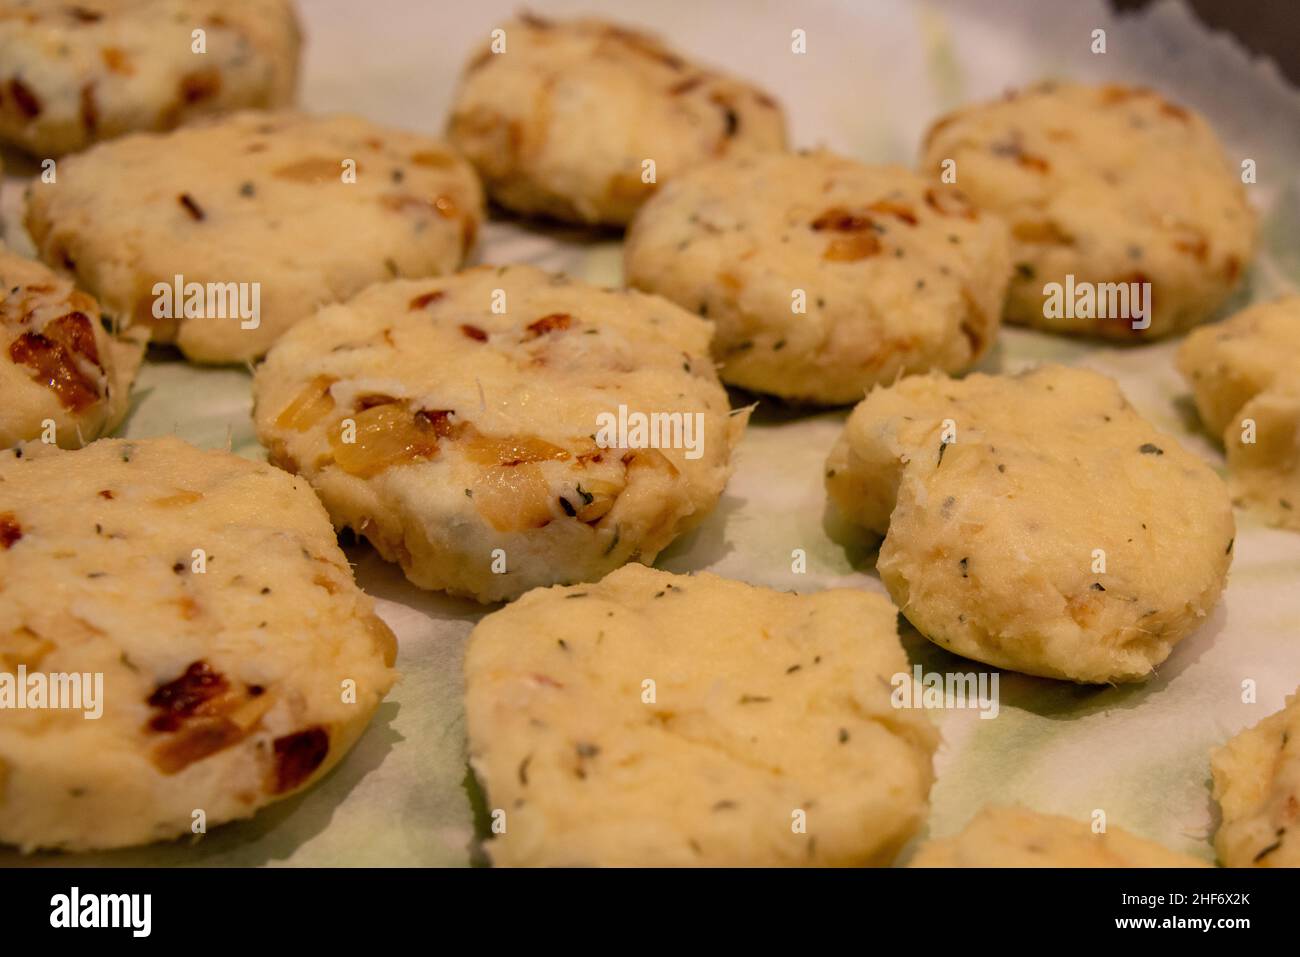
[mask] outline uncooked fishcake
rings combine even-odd
[[[1242,418],[1254,424],[1254,442],[1243,442],[1241,430],[1225,430],[1230,487],[1236,504],[1252,506],[1270,525],[1300,532],[1300,381],[1294,380],[1285,386],[1259,394],[1241,409]]]
[[[306,483],[267,465],[165,439],[101,440],[75,452],[34,442],[0,454],[0,841],[24,848],[107,849],[188,835],[200,810],[208,826],[242,817],[311,785],[339,761],[363,731],[394,679],[395,639],[356,586],[324,511]]]
[[[756,587],[708,574],[680,576],[630,564],[593,585],[535,590],[477,625],[465,650],[466,708],[471,763],[493,809],[504,811],[504,830],[485,845],[495,864],[519,866],[736,866],[888,864],[924,820],[938,735],[923,711],[892,707],[891,680],[909,668],[896,633],[896,611],[883,596],[842,588],[803,596]]]
[[[777,102],[753,85],[687,61],[650,35],[594,19],[552,21],[527,15],[504,24],[503,33],[475,53],[465,68],[449,122],[449,138],[474,163],[494,200],[515,212],[590,224],[624,225],[657,186],[708,158],[785,149],[785,120]]]
[[[1180,347],[1177,359],[1179,369],[1192,387],[1197,409],[1206,428],[1215,435],[1222,435],[1229,427],[1240,429],[1240,410],[1257,395],[1300,380],[1300,296],[1289,296],[1246,308],[1222,322],[1194,331]]]
[[[955,190],[932,188],[913,172],[896,166],[869,166],[825,152],[806,154],[774,154],[713,163],[682,175],[646,204],[629,231],[625,264],[629,284],[664,296],[715,321],[714,349],[724,382],[794,400],[834,405],[858,401],[872,385],[894,381],[900,374],[937,369],[953,373],[968,368],[987,352],[996,334],[1011,264],[1006,227],[994,217],[981,217]]]
[[[959,382],[936,376],[911,377],[875,390],[854,410],[826,465],[826,484],[831,499],[845,517],[884,537],[876,567],[894,602],[923,635],[952,652],[1002,668],[1083,683],[1142,681],[1207,616],[1220,595],[1232,557],[1234,523],[1227,490],[1210,467],[1138,416],[1112,380],[1091,371],[1050,365],[1013,376],[972,375]]]
[[[733,414],[708,356],[709,324],[664,300],[635,292],[603,290],[526,267],[482,267],[442,280],[378,284],[344,305],[328,307],[284,336],[254,377],[255,425],[274,462],[310,479],[337,524],[365,536],[416,585],[490,601],[513,598],[536,586],[596,579],[629,560],[649,562],[677,536],[697,524],[716,504],[729,474],[731,452],[743,431],[748,412]]]
[[[1050,331],[1124,339],[1148,339],[1180,333],[1211,316],[1237,284],[1255,249],[1256,219],[1235,166],[1227,162],[1222,144],[1202,117],[1144,88],[1045,83],[994,101],[966,106],[936,121],[924,139],[923,170],[937,180],[947,169],[976,206],[1005,218],[1011,223],[1014,269],[1004,318]],[[1126,310],[1117,284],[1150,283],[1151,310],[1147,320],[1139,319],[1131,285]],[[1089,289],[1097,301],[1088,305]]]
[[[105,312],[124,322],[147,325],[156,340],[175,341],[190,360],[213,363],[244,361],[261,355],[283,331],[324,303],[341,301],[378,280],[445,274],[458,268],[471,245],[482,217],[482,194],[470,165],[434,138],[376,125],[359,117],[247,112],[198,123],[167,134],[136,134],[60,161],[56,183],[34,182],[29,191],[27,227],[44,261],[76,274],[79,285],[98,297]]]
[[[169,129],[199,116],[245,108],[271,108],[290,104],[296,85],[300,35],[291,0],[79,0],[63,4],[49,0],[0,0],[0,138],[45,158],[79,150],[92,143],[136,131]]]
[[[1286,707],[1236,736],[1210,756],[1215,798],[1220,805],[1222,820],[1214,842],[1221,863],[1229,867],[1300,867],[1300,691],[1288,698]]]
[[[1178,351],[1178,367],[1190,384],[1203,424],[1224,442],[1234,500],[1257,508],[1273,525],[1300,531],[1300,296],[1291,296],[1250,307],[1219,324],[1196,330]]]
[[[1206,862],[1174,851],[1115,827],[1096,834],[1088,823],[1060,816],[1043,814],[1020,807],[993,806],[984,808],[958,834],[930,841],[920,849],[910,862],[910,867],[1038,867],[1107,868],[1208,867]]]
[[[0,341],[5,357],[0,366],[0,448],[47,435],[64,448],[76,448],[117,427],[127,412],[130,385],[143,354],[143,344],[120,341],[104,330],[96,302],[40,263],[18,256],[0,245]]]

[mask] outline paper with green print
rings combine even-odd
[[[657,4],[601,4],[602,12],[645,24],[700,58],[761,80],[784,100],[797,146],[822,144],[869,161],[912,162],[922,132],[932,117],[956,104],[1049,76],[1150,84],[1207,114],[1236,158],[1255,159],[1260,176],[1250,195],[1263,212],[1263,251],[1237,304],[1295,288],[1300,272],[1300,96],[1225,37],[1210,35],[1179,3],[1165,2],[1143,15],[1120,20],[1099,1],[1026,4],[1006,0],[920,4],[905,2],[787,4],[662,0]],[[998,718],[982,721],[974,710],[933,712],[944,739],[926,834],[951,834],[986,802],[1016,803],[1081,818],[1103,809],[1109,823],[1209,860],[1214,814],[1209,788],[1209,750],[1272,711],[1300,684],[1300,535],[1270,530],[1240,511],[1231,584],[1216,610],[1144,686],[1084,687],[1003,672]],[[351,755],[317,787],[245,821],[217,828],[202,838],[102,855],[0,855],[3,864],[320,865],[467,865],[476,859],[471,791],[467,789],[461,659],[471,626],[490,608],[415,589],[364,545],[351,550],[359,582],[399,636],[401,680]],[[800,413],[764,401],[755,413],[725,496],[702,527],[670,547],[656,564],[676,572],[704,570],[786,590],[856,587],[882,591],[867,543],[846,540],[827,515],[821,467],[847,412]],[[464,51],[512,11],[514,0],[459,4],[374,3],[358,26],[356,5],[338,0],[303,4],[310,40],[303,99],[312,110],[354,110],[386,122],[426,130],[439,128]],[[142,370],[125,435],[176,434],[202,445],[260,456],[250,420],[249,373],[240,369],[199,369],[159,353]],[[1222,470],[1222,452],[1203,434],[1172,360],[1177,343],[1116,348],[1006,329],[985,370],[1011,370],[1046,359],[1084,365],[1115,377],[1139,411]],[[621,254],[618,238],[495,222],[486,229],[479,260],[491,263],[528,261],[606,285],[619,283]],[[954,657],[904,627],[908,656],[927,671],[983,671],[983,666]],[[4,197],[10,241],[20,246],[13,219],[18,185],[11,178]],[[806,30],[809,52],[798,58],[788,48],[793,29]],[[1090,53],[1092,30],[1107,30],[1108,53]],[[532,3],[537,12],[577,12],[577,4]],[[1242,703],[1242,682],[1258,683],[1258,703]],[[806,554],[807,572],[794,571],[795,550]]]

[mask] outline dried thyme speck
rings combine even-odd
[[[845,728],[840,728],[838,735],[838,740],[841,745],[848,742],[850,736],[848,730]]]
[[[1160,456],[1164,454],[1163,449],[1151,443],[1145,443],[1139,447],[1140,453],[1148,455],[1155,455]]]
[[[205,219],[206,215],[204,211],[189,193],[183,193],[178,196],[178,201],[194,221],[201,221]]]
[[[1262,850],[1253,858],[1252,863],[1259,863],[1262,859],[1280,848],[1282,844],[1280,839]]]
[[[760,696],[745,694],[739,699],[739,704],[767,703],[771,701],[771,698],[767,696]]]

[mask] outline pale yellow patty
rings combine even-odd
[[[392,682],[396,642],[357,587],[323,510],[307,485],[272,467],[167,438],[135,441],[102,440],[73,453],[35,442],[0,454],[0,673],[102,674],[102,716],[88,720],[80,710],[0,709],[0,841],[33,848],[96,849],[143,843],[190,833],[195,811],[203,811],[207,827],[246,816],[315,782],[337,763],[364,729]]]
[[[956,184],[982,209],[1001,215],[1011,223],[1015,269],[1006,305],[1006,320],[1052,331],[1125,339],[1149,339],[1182,332],[1212,315],[1234,288],[1254,255],[1257,217],[1248,202],[1236,161],[1229,162],[1217,137],[1202,117],[1145,89],[1111,85],[1097,87],[1046,82],[991,102],[966,106],[936,121],[925,138],[921,161],[923,172],[938,182],[945,160],[955,161]],[[1044,318],[1045,285],[1065,282],[1068,273],[1079,283],[1150,282],[1153,303],[1150,328],[1138,331],[1124,318]]]
[[[1221,807],[1222,820],[1214,842],[1221,862],[1228,867],[1300,867],[1300,692],[1289,697],[1285,708],[1244,731],[1213,752],[1211,758],[1215,798]]]
[[[594,585],[536,590],[479,623],[471,636],[465,662],[470,761],[504,830],[485,844],[494,864],[520,866],[768,866],[888,864],[924,819],[938,735],[922,711],[892,708],[890,680],[909,666],[896,635],[896,611],[885,598],[851,589],[803,596],[760,588],[708,574],[681,577],[631,564]]]
[[[1219,324],[1193,332],[1178,352],[1178,367],[1191,386],[1200,416],[1207,429],[1222,438],[1228,461],[1232,492],[1237,503],[1253,507],[1273,525],[1300,531],[1300,296],[1289,296],[1247,308]]]
[[[482,195],[471,167],[436,139],[374,124],[358,117],[244,112],[164,134],[140,134],[116,140],[60,162],[56,183],[35,182],[29,189],[27,227],[44,261],[75,273],[80,285],[98,297],[105,311],[122,322],[148,325],[157,340],[176,342],[189,359],[201,362],[241,362],[262,355],[280,334],[321,305],[345,299],[378,280],[443,274],[457,269],[472,244],[482,216]],[[243,284],[244,304],[251,305],[255,283],[260,302],[260,318],[203,316],[155,318],[155,283],[173,286],[178,275],[188,284]],[[212,301],[228,314],[235,313],[223,299]]]
[[[717,328],[714,347],[725,382],[794,400],[827,404],[855,402],[873,385],[891,382],[901,374],[936,369],[954,373],[966,369],[985,354],[995,338],[1010,268],[1007,228],[994,217],[981,217],[953,187],[934,187],[904,167],[866,165],[825,152],[806,154],[773,154],[707,164],[672,182],[644,207],[630,229],[625,251],[628,284],[662,295],[713,320]]]
[[[256,428],[273,461],[310,479],[338,525],[354,528],[419,586],[491,601],[513,598],[536,586],[596,579],[629,560],[649,562],[678,535],[697,524],[715,506],[729,475],[731,452],[743,432],[748,412],[732,415],[708,355],[710,325],[662,299],[634,292],[603,290],[526,266],[482,267],[440,280],[378,284],[344,305],[327,308],[291,331],[270,354],[254,378]],[[602,429],[602,416],[618,417],[622,405],[631,424],[637,415],[677,415],[682,429],[661,431],[660,448]],[[668,447],[676,436],[697,447]]]
[[[103,327],[97,302],[40,263],[18,256],[0,245],[0,374],[0,447],[6,448],[21,441],[47,437],[64,448],[76,448],[116,428],[127,412],[130,385],[143,355],[143,344],[115,339]]]
[[[1210,865],[1195,858],[1171,850],[1118,828],[1110,827],[1103,833],[1095,833],[1088,823],[1060,816],[1043,814],[1020,807],[991,806],[983,809],[956,835],[927,842],[910,861],[910,867],[1004,867],[1021,868],[1044,867],[1095,868],[1203,867]]]
[[[291,0],[0,0],[0,140],[20,146],[40,157],[58,156],[128,132],[169,129],[200,116],[246,108],[273,108],[293,102],[301,36]],[[195,52],[195,30],[203,31],[203,52]]]
[[[959,382],[935,376],[905,378],[892,387],[876,389],[855,409],[826,464],[826,483],[831,499],[848,519],[884,536],[876,567],[895,602],[920,632],[949,651],[1013,671],[1090,683],[1144,681],[1213,608],[1225,583],[1235,532],[1228,492],[1210,467],[1138,416],[1112,380],[1091,371],[1050,365],[1015,376],[973,375]]]
[[[785,120],[777,103],[759,88],[690,62],[664,46],[656,37],[598,20],[552,21],[526,15],[503,24],[505,50],[493,53],[490,40],[474,53],[466,67],[449,119],[448,136],[476,166],[494,200],[513,211],[582,223],[624,225],[657,186],[709,158],[785,148]],[[645,160],[654,161],[654,180],[646,183]]]

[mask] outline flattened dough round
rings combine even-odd
[[[0,138],[41,157],[59,156],[129,132],[171,129],[197,117],[247,108],[276,108],[293,102],[301,37],[291,0],[80,0],[64,3],[53,0],[0,0]],[[204,51],[195,53],[193,31],[203,30]]]
[[[471,167],[437,140],[345,115],[325,116],[250,111],[200,123],[166,134],[140,134],[119,139],[60,162],[56,183],[35,182],[29,190],[27,227],[44,261],[75,273],[79,285],[96,296],[106,312],[125,324],[142,323],[160,341],[175,341],[189,359],[200,362],[242,362],[261,355],[287,328],[322,304],[339,301],[382,279],[448,274],[461,264],[482,218],[482,194]],[[155,318],[167,301],[159,283],[175,287],[175,277],[204,286],[205,316],[185,318],[174,301],[174,319]],[[245,320],[225,291],[211,297],[207,284],[236,284],[250,315],[256,282],[260,316]],[[214,310],[228,318],[206,314],[210,295]]]
[[[1244,443],[1240,429],[1225,428],[1224,438],[1234,503],[1252,508],[1273,526],[1300,532],[1300,380],[1293,379],[1284,386],[1259,394],[1240,409],[1242,418],[1254,423],[1254,443]]]
[[[503,25],[505,50],[494,54],[489,40],[467,63],[449,121],[448,137],[474,163],[494,201],[516,212],[587,224],[625,225],[653,190],[688,168],[716,156],[735,156],[785,148],[785,121],[779,105],[758,87],[692,63],[664,46],[656,37],[595,19],[553,21],[525,15]],[[645,182],[646,160],[654,161],[654,179]]]
[[[937,179],[946,160],[955,162],[957,182],[978,207],[1007,218],[1012,228],[1014,269],[1004,318],[1050,331],[1124,339],[1149,339],[1181,333],[1212,315],[1233,289],[1255,253],[1256,215],[1248,202],[1235,162],[1229,164],[1223,147],[1203,117],[1144,88],[1044,83],[994,101],[966,106],[938,120],[927,133],[922,152],[922,169]],[[1137,329],[1129,318],[1045,318],[1045,285],[1065,282],[1068,274],[1078,283],[1151,282],[1152,309],[1149,328]]]
[[[43,436],[46,421],[53,423],[55,443],[65,448],[75,448],[117,428],[128,410],[129,389],[143,354],[142,344],[118,340],[103,328],[97,303],[41,263],[16,255],[0,244],[0,344],[4,351],[0,363],[0,449]]]
[[[1228,491],[1210,467],[1138,416],[1113,381],[1092,371],[1049,365],[1014,376],[972,375],[961,381],[921,375],[872,392],[853,412],[827,463],[827,492],[845,517],[884,537],[876,567],[896,604],[921,633],[952,652],[1014,671],[1087,683],[1143,681],[1213,608],[1225,583],[1235,531]]]
[[[949,837],[930,841],[919,850],[909,863],[910,867],[1124,868],[1205,867],[1210,865],[1193,857],[1179,853],[1115,827],[1108,827],[1104,833],[1094,833],[1088,823],[1061,816],[1043,814],[1020,807],[990,806],[980,811],[961,832]]]
[[[937,734],[924,712],[891,706],[890,680],[909,666],[896,635],[896,611],[884,597],[854,590],[833,590],[799,597],[706,574],[678,576],[631,564],[593,585],[535,590],[480,623],[471,636],[465,662],[470,758],[492,808],[505,810],[506,830],[485,845],[496,865],[757,866],[888,864],[925,817]]]
[[[204,811],[208,825],[250,816],[261,807],[311,785],[336,764],[359,736],[392,683],[395,641],[353,578],[323,510],[306,484],[272,467],[167,438],[132,441],[104,439],[73,453],[35,442],[0,455],[0,696],[21,675],[102,675],[101,716],[90,720],[77,710],[27,708],[6,710],[0,723],[0,842],[33,848],[106,849],[189,835],[195,809]],[[355,681],[355,703],[344,701],[343,681]]]
[[[1246,308],[1223,322],[1193,332],[1178,352],[1178,367],[1191,386],[1200,417],[1208,430],[1221,437],[1226,451],[1234,500],[1252,507],[1274,525],[1300,531],[1300,296],[1290,296]]]
[[[354,528],[419,586],[490,601],[511,599],[538,585],[594,580],[629,560],[647,561],[710,512],[722,492],[748,413],[732,414],[708,355],[709,324],[656,296],[595,288],[526,266],[480,267],[445,279],[378,284],[346,304],[324,309],[285,336],[260,367],[254,381],[256,428],[273,461],[310,479],[338,525]],[[678,415],[681,431],[663,430],[660,445],[690,438],[692,447],[645,447],[650,436],[605,434],[601,416],[617,416],[622,405],[630,427],[638,415]]]
[[[1214,841],[1221,863],[1229,867],[1300,867],[1300,690],[1287,699],[1286,707],[1237,735],[1211,755],[1214,796],[1220,806],[1222,820]]]
[[[718,329],[714,344],[724,382],[794,400],[832,405],[858,401],[870,387],[916,371],[963,371],[984,356],[995,338],[1010,269],[1010,248],[1006,228],[994,217],[980,216],[952,186],[932,187],[910,170],[893,166],[870,166],[823,151],[809,154],[771,154],[708,164],[682,175],[646,204],[630,229],[626,249],[628,284],[662,295],[711,319]]]

